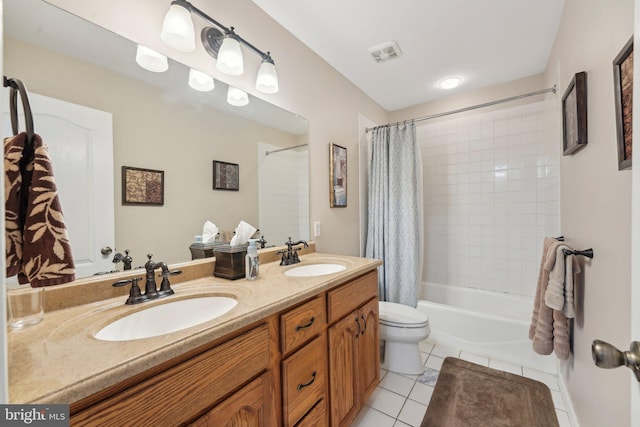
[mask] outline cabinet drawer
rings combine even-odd
[[[326,399],[324,399],[319,402],[315,406],[295,427],[325,427],[327,424]]]
[[[321,399],[326,398],[326,335],[323,334],[282,362],[284,425],[292,426]]]
[[[349,283],[328,292],[327,296],[328,318],[328,322],[332,323],[338,320],[354,310],[369,300],[373,297],[377,297],[378,292],[377,269],[360,277]]]
[[[269,327],[263,324],[206,352],[184,362],[103,401],[71,417],[72,425],[96,425],[105,426],[140,425],[171,426],[185,423],[222,398],[262,372],[268,367],[271,355],[269,347]]]
[[[326,323],[325,319],[324,296],[320,296],[289,311],[281,315],[280,319],[281,331],[282,353],[285,355],[301,346],[311,338],[323,330]]]

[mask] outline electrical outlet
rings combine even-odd
[[[314,237],[319,237],[321,234],[321,225],[319,221],[317,221],[313,223],[314,229]]]

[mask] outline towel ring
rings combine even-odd
[[[11,125],[13,134],[16,135],[19,133],[19,122],[17,110],[17,94],[19,91],[24,113],[28,145],[32,145],[34,133],[33,118],[29,101],[26,87],[20,80],[13,78],[7,78],[5,75],[4,80],[4,87],[10,87],[10,105]]]

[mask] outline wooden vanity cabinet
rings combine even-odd
[[[373,271],[318,295],[294,307],[264,319],[253,326],[219,339],[206,346],[155,367],[71,405],[71,425],[106,426],[178,426],[278,426],[313,427],[350,425],[379,381],[377,271]]]
[[[172,426],[183,425],[195,421],[195,425],[226,425],[219,420],[224,419],[243,421],[237,425],[250,426],[278,426],[280,400],[279,395],[279,381],[269,369],[277,356],[277,336],[274,332],[277,327],[268,323],[264,323],[177,364],[170,362],[155,368],[146,374],[124,382],[79,402],[71,405],[71,426]]]
[[[377,285],[377,272],[372,272],[334,290],[329,291],[327,295],[328,319],[329,386],[330,402],[330,418],[332,426],[349,426],[379,382],[379,337]]]

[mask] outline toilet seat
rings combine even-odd
[[[423,328],[429,325],[429,320],[426,314],[412,307],[406,306],[401,304],[384,301],[379,301],[379,323],[385,325],[392,327],[403,328]]]

